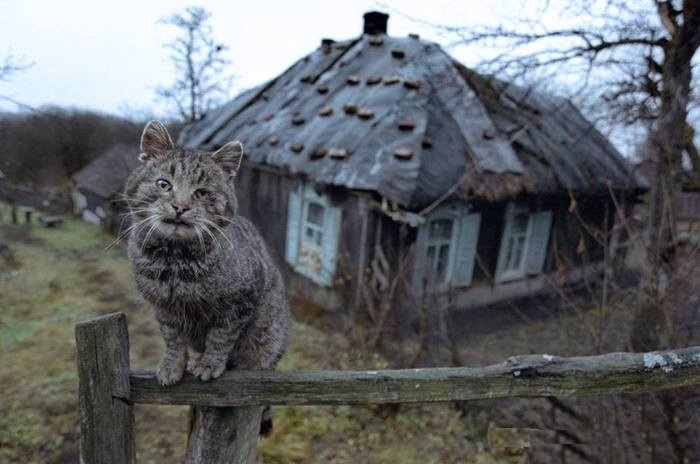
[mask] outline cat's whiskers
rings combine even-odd
[[[141,220],[136,222],[129,226],[126,230],[119,234],[115,240],[107,246],[106,245],[105,250],[109,250],[110,249],[122,240],[127,237],[132,230],[136,230],[142,225],[149,220],[156,216],[154,213],[153,215]]]
[[[193,226],[199,242],[201,248],[204,253],[206,250],[205,245],[200,228],[200,226],[196,223],[194,223]]]
[[[130,212],[126,212],[128,213],[124,213],[120,214],[121,218],[117,231],[121,231],[124,224],[127,219],[131,214]],[[122,237],[123,232],[119,232],[116,240],[120,240]],[[112,244],[109,245],[112,246]]]
[[[127,218],[136,214],[134,213],[150,213],[153,211],[149,208],[136,208],[120,214],[121,218],[117,231],[121,230]],[[133,229],[133,225],[124,231],[119,233],[116,239],[105,248],[105,251],[109,249],[126,237],[129,231]]]
[[[202,227],[205,232],[211,237],[213,244],[214,244],[220,249],[222,249],[221,243],[219,241],[216,237],[209,229],[206,224],[202,224]]]
[[[217,231],[218,231],[221,235],[229,244],[232,249],[234,247],[232,242],[231,241],[227,236],[224,230],[216,224],[216,223],[205,218],[200,218],[200,220],[207,224],[211,226]]]
[[[218,214],[214,216],[219,219],[229,223],[240,231],[242,231],[240,224],[240,223],[237,222],[231,219],[221,215],[218,215]]]
[[[145,236],[142,243],[141,250],[143,251],[150,238],[151,234],[156,230],[162,217],[160,214],[157,213],[152,216],[148,219],[153,218],[151,225],[151,226]]]
[[[215,216],[216,218],[229,223],[234,224],[234,221],[231,219],[221,215],[217,214]]]

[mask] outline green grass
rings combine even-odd
[[[79,431],[77,404],[77,381],[73,328],[76,322],[93,315],[121,311],[127,314],[131,347],[131,363],[133,369],[154,369],[162,349],[162,342],[149,310],[137,294],[131,281],[123,244],[105,249],[114,239],[92,225],[70,219],[56,229],[0,223],[0,243],[8,244],[20,265],[9,266],[0,261],[0,387],[3,393],[0,420],[0,463],[52,463],[77,462]],[[259,442],[259,455],[265,463],[476,463],[521,462],[523,457],[491,453],[486,446],[485,427],[470,427],[449,404],[403,405],[397,408],[376,406],[360,407],[275,407],[275,433]],[[187,408],[138,405],[136,409],[137,457],[140,463],[181,462],[184,452],[187,422]],[[378,355],[370,365],[357,365],[358,356],[349,342],[339,334],[327,333],[305,324],[295,323],[290,348],[279,369],[381,368],[387,365]]]

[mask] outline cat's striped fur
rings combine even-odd
[[[214,154],[175,147],[163,125],[153,120],[146,125],[141,142],[141,164],[127,180],[125,192],[131,211],[132,224],[128,245],[128,254],[137,287],[146,300],[152,304],[166,345],[165,353],[157,369],[157,377],[164,386],[179,381],[186,371],[205,381],[218,377],[226,369],[274,369],[285,349],[290,328],[290,317],[282,278],[259,233],[249,221],[237,214],[237,203],[233,181],[241,161],[242,147],[236,142],[228,144]],[[188,360],[188,347],[202,355]]]

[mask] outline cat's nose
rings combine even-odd
[[[188,205],[186,205],[174,204],[174,203],[170,206],[172,206],[174,211],[175,211],[176,216],[179,217],[183,214],[191,209]]]

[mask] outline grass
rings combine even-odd
[[[65,463],[78,461],[79,427],[77,405],[77,381],[73,328],[76,322],[93,315],[121,311],[127,314],[131,344],[131,364],[134,369],[154,369],[162,349],[162,342],[149,310],[139,297],[131,281],[123,244],[105,249],[114,238],[81,221],[68,219],[62,226],[52,229],[23,225],[12,225],[0,220],[0,242],[9,246],[18,264],[13,265],[0,260],[0,388],[3,392],[3,412],[0,416],[0,463]],[[265,463],[505,463],[527,462],[523,455],[506,451],[490,451],[487,445],[487,417],[479,428],[471,426],[448,404],[350,407],[275,407],[275,433],[259,442],[259,457]],[[137,458],[140,463],[181,462],[186,439],[187,407],[136,406]],[[358,366],[352,345],[344,337],[296,322],[291,345],[279,369],[302,369],[380,368],[386,365],[378,355],[372,366]]]

